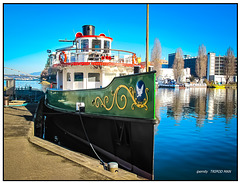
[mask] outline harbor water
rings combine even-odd
[[[172,89],[160,88],[157,90],[156,109],[156,115],[160,118],[160,123],[155,128],[154,164],[154,174],[155,180],[237,180],[237,89],[202,89],[198,88],[182,89]]]
[[[42,85],[38,83],[40,83],[40,81],[38,80],[15,80],[15,86],[18,90],[19,89],[29,88],[30,86],[34,89],[42,90]],[[4,86],[6,86],[6,80],[4,80]]]

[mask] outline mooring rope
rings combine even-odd
[[[105,166],[105,163],[100,157],[95,150],[89,139],[84,125],[83,122],[81,115],[81,113],[79,110],[79,116],[82,126],[85,136],[88,142],[94,153],[100,161],[100,164],[103,165],[104,169],[107,169],[107,166]]]
[[[107,169],[107,165],[106,167],[105,163],[100,157],[95,150],[91,142],[90,141],[85,128],[82,118],[80,110],[78,114],[78,115],[80,119],[83,130],[86,138],[92,150],[96,156],[100,161],[100,164],[103,165],[104,169]],[[69,114],[74,114],[74,112],[57,113],[48,113],[44,112],[43,115],[59,115],[68,113]]]
[[[106,171],[107,169],[107,165],[106,167],[105,163],[100,157],[95,150],[92,144],[89,139],[84,125],[83,122],[80,110],[78,114],[78,115],[80,119],[84,133],[87,140],[91,148],[96,156],[100,161],[100,164],[104,166],[103,167]],[[65,113],[70,114],[74,114],[74,112],[70,112],[66,111],[63,113],[51,113],[43,112],[43,115],[56,115],[67,114]],[[45,104],[46,106],[46,102],[45,100]]]

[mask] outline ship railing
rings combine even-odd
[[[92,48],[77,49],[75,48],[71,48],[67,49],[62,49],[56,50],[56,58],[51,61],[52,65],[60,63],[59,56],[60,53],[63,52],[66,54],[67,58],[66,63],[81,62],[105,62],[120,63],[133,64],[137,64],[139,60],[139,58],[137,58],[135,53],[133,52],[122,50],[112,49]]]

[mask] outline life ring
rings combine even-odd
[[[132,64],[137,64],[137,59],[136,54],[133,54],[132,59]]]
[[[104,60],[106,58],[103,56],[101,56],[101,60]]]
[[[65,52],[63,50],[59,55],[59,59],[61,64],[64,63],[66,63],[67,59],[67,56]]]

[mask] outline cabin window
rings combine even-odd
[[[71,73],[67,73],[67,81],[71,81]]]
[[[52,59],[56,59],[56,55],[51,54],[50,57]]]
[[[75,62],[77,60],[75,58],[76,54],[75,53],[71,53],[71,62]]]
[[[80,48],[80,41],[79,39],[76,43],[76,48]]]
[[[96,51],[101,52],[101,50],[100,49],[96,49],[96,50],[93,48],[101,48],[101,40],[92,40],[92,49],[93,47],[92,51]]]
[[[74,81],[83,81],[83,73],[81,72],[78,72],[74,73]]]
[[[88,39],[84,39],[82,40],[81,41],[81,52],[88,52],[89,44],[89,40]]]
[[[106,41],[105,39],[104,44],[104,49],[110,49],[110,41]],[[104,50],[104,53],[109,53],[109,50]]]
[[[88,81],[91,82],[100,82],[100,73],[88,73]]]

